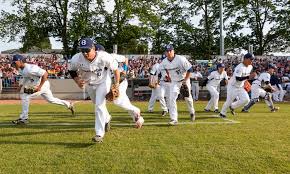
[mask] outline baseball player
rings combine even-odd
[[[162,111],[162,116],[164,116],[167,114],[168,110],[164,96],[165,95],[161,95],[161,87],[158,81],[159,69],[160,64],[161,62],[164,58],[161,57],[158,61],[158,62],[154,64],[150,71],[149,86],[152,85],[152,91],[151,96],[149,101],[148,110],[150,112],[152,112],[154,107],[154,105],[157,99],[159,100]]]
[[[72,113],[74,116],[74,108],[73,104],[67,101],[59,99],[54,97],[50,89],[50,84],[48,80],[47,81],[48,75],[48,74],[45,70],[40,68],[39,66],[32,64],[25,63],[25,60],[23,56],[19,55],[14,55],[12,61],[12,66],[14,66],[19,72],[21,76],[22,74],[23,80],[17,90],[20,92],[23,86],[24,88],[24,93],[20,95],[20,96],[22,100],[22,112],[20,115],[19,119],[12,121],[13,124],[26,124],[30,121],[28,121],[30,99],[38,96],[42,96],[48,102],[53,104],[62,105],[69,109]]]
[[[259,101],[259,97],[260,97],[264,98],[265,102],[268,106],[270,108],[271,112],[274,112],[278,110],[279,109],[278,107],[274,107],[272,99],[272,93],[268,91],[268,93],[266,90],[274,91],[274,88],[271,86],[270,81],[271,76],[274,72],[276,68],[276,66],[272,64],[269,64],[266,72],[261,73],[257,79],[252,82],[251,91],[251,99],[249,103],[242,109],[242,112],[249,112],[249,110],[253,105]]]
[[[128,82],[126,76],[127,76],[128,66],[128,58],[125,57],[125,56],[112,53],[111,55],[119,64],[118,69],[120,73],[119,97],[114,100],[113,101],[113,102],[115,105],[120,107],[127,111],[128,111],[132,118],[135,123],[135,127],[137,128],[141,128],[144,122],[144,120],[142,116],[141,117],[141,113],[140,109],[133,105],[132,105],[126,92],[128,86]],[[99,52],[105,51],[105,49],[102,45],[98,44],[96,46],[96,50]]]
[[[180,89],[183,84],[187,86],[188,90],[188,97],[185,97],[186,102],[188,108],[190,112],[191,121],[195,121],[195,111],[193,107],[193,100],[189,89],[191,89],[190,80],[190,73],[193,71],[192,66],[186,58],[182,56],[178,55],[175,54],[174,49],[172,45],[167,45],[166,48],[166,56],[167,58],[162,61],[160,65],[161,72],[166,73],[162,75],[165,77],[165,81],[169,82],[169,114],[171,119],[169,123],[167,124],[172,125],[177,125],[178,123],[178,114],[176,101],[180,92]]]
[[[111,84],[112,82],[109,74],[112,70],[115,76],[115,84],[118,88],[120,78],[120,74],[118,68],[118,64],[115,60],[111,55],[104,51],[96,52],[94,42],[89,38],[84,38],[80,40],[80,48],[79,46],[81,52],[76,54],[72,57],[71,62],[69,68],[69,72],[71,76],[79,87],[84,88],[85,86],[92,101],[95,105],[95,129],[96,135],[91,139],[95,142],[99,143],[103,142],[103,138],[105,134],[105,131],[111,119],[106,106],[106,95],[110,90]]]
[[[191,74],[191,78],[192,80],[191,84],[192,90],[192,94],[193,100],[198,101],[200,87],[199,86],[199,80],[203,78],[203,77],[199,70],[199,67],[195,67],[197,68],[194,68],[194,70]]]
[[[219,86],[221,81],[224,79],[227,85],[228,76],[225,70],[225,65],[221,63],[217,65],[217,69],[216,71],[212,71],[205,81],[207,90],[208,90],[211,96],[211,97],[207,105],[204,110],[209,113],[212,106],[214,110],[214,112],[218,113],[218,107],[219,95],[218,86]]]
[[[244,55],[244,57],[243,62],[238,65],[237,66],[234,70],[233,76],[231,77],[227,86],[227,98],[225,103],[224,104],[220,113],[220,117],[225,118],[226,116],[227,109],[230,108],[232,114],[235,115],[234,109],[249,103],[250,99],[248,94],[244,88],[244,82],[248,79],[253,67],[252,66],[252,61],[254,58],[252,54],[248,53]],[[239,100],[233,102],[238,96]]]

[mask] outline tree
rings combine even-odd
[[[262,55],[266,50],[270,51],[272,45],[276,43],[276,38],[283,38],[283,32],[276,27],[280,25],[274,21],[279,17],[278,12],[277,14],[278,7],[281,7],[281,4],[279,0],[269,1],[271,0],[235,0],[233,5],[231,11],[235,13],[235,20],[230,23],[228,31],[231,38],[236,38],[232,40],[238,40],[239,36],[236,32],[243,32],[247,27],[250,31],[250,33],[245,33],[241,36],[249,39],[242,38],[246,43],[254,45],[254,53],[258,55]],[[270,28],[266,28],[266,26],[270,26]]]
[[[50,28],[47,24],[49,23],[47,17],[47,13],[39,13],[39,8],[32,6],[37,1],[31,0],[16,0],[11,4],[18,7],[17,13],[10,13],[3,11],[1,13],[0,37],[7,38],[11,41],[16,39],[19,35],[24,46],[20,49],[25,52],[34,47],[42,49],[52,48],[49,40],[48,35]],[[32,10],[33,7],[36,10]]]

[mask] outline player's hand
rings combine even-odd
[[[36,93],[37,92],[41,90],[41,87],[40,86],[36,86],[35,89]]]

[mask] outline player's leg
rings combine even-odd
[[[255,105],[255,103],[259,102],[260,91],[260,87],[256,85],[252,85],[251,92],[251,98],[250,102],[243,107],[242,112],[248,112],[253,105]]]
[[[200,89],[198,81],[196,84],[195,82],[196,90],[196,102],[199,98],[199,91]]]
[[[185,97],[185,101],[187,105],[188,110],[190,114],[190,118],[192,122],[193,121],[195,120],[195,110],[193,104],[193,99],[191,93],[189,93],[189,97]],[[189,79],[186,83],[186,84],[189,90],[190,88],[191,90],[191,85]]]
[[[150,97],[148,105],[148,111],[151,112],[153,111],[154,105],[156,101],[157,97],[157,90],[156,89],[152,89],[151,97]]]
[[[178,97],[180,88],[181,85],[176,84],[178,83],[171,82],[169,88],[170,95],[169,96],[169,109],[170,107],[169,111],[170,119],[171,119],[169,123],[169,125],[176,125],[178,121],[178,116],[177,105],[176,101]]]
[[[167,105],[166,107],[166,102],[164,96],[164,91],[163,94],[161,94],[162,92],[161,86],[159,84],[156,89],[157,94],[157,98],[159,101],[161,109],[163,112],[167,112],[168,110]]]
[[[196,92],[196,89],[194,84],[196,83],[192,82],[191,85],[192,92],[192,96],[193,100],[196,100],[196,94],[195,96]]]
[[[247,105],[250,101],[250,99],[248,93],[242,88],[240,88],[237,92],[239,98],[240,99],[235,102],[231,104],[231,106],[234,110],[235,109],[242,106]]]
[[[108,79],[104,82],[95,86],[95,93],[99,94],[97,95],[99,96],[95,98],[95,129],[96,135],[92,140],[96,142],[102,142],[105,134],[105,127],[106,123],[108,120],[108,111],[106,107],[106,95],[110,90],[111,83],[111,79],[107,78]]]
[[[29,115],[29,110],[30,102],[31,98],[34,98],[40,95],[40,91],[32,94],[30,94],[24,93],[20,95],[22,103],[22,113],[20,115],[19,119],[12,121],[13,124],[26,124],[28,123]]]
[[[133,105],[131,103],[128,96],[127,97],[126,91],[128,84],[127,80],[123,80],[125,81],[122,81],[119,87],[120,92],[120,96],[115,100],[112,102],[116,105],[122,108],[127,111],[128,111],[131,116],[133,120],[136,124],[136,128],[141,128],[144,121],[143,116],[142,118],[140,109]]]
[[[209,92],[211,97],[206,107],[205,106],[205,111],[210,111],[211,107],[213,107],[215,111],[216,110],[218,109],[218,101],[219,93],[215,87],[207,85],[206,87]]]
[[[231,105],[233,101],[234,101],[237,96],[237,89],[235,87],[227,86],[227,97],[225,103],[224,103],[220,113],[220,117],[226,117],[227,110]]]
[[[269,108],[270,108],[271,112],[275,112],[275,111],[279,110],[279,107],[275,107],[273,103],[272,96],[272,94],[268,92],[264,91],[262,94],[262,97],[264,97],[265,102]]]

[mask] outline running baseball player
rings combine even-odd
[[[135,127],[137,128],[141,128],[144,122],[144,120],[142,116],[141,117],[141,113],[140,109],[133,105],[132,105],[126,92],[127,91],[128,83],[127,79],[128,63],[128,58],[125,57],[125,56],[112,53],[111,55],[118,63],[119,64],[118,69],[120,73],[119,97],[114,100],[113,101],[113,102],[115,105],[120,107],[127,111],[128,111],[132,118],[135,123]],[[105,51],[105,49],[102,45],[98,44],[96,46],[96,50],[99,52]]]
[[[198,101],[200,87],[199,86],[199,79],[200,81],[203,77],[199,70],[199,67],[195,67],[192,73],[191,74],[191,84],[192,96],[194,101]]]
[[[224,104],[220,113],[220,117],[225,118],[226,116],[227,109],[230,108],[232,114],[235,115],[234,109],[245,105],[249,103],[250,99],[248,94],[244,88],[244,82],[248,79],[253,67],[252,66],[252,61],[255,57],[250,53],[248,53],[244,55],[244,57],[243,62],[238,65],[237,66],[234,70],[233,76],[231,77],[227,86],[227,98],[225,103]],[[234,102],[234,101],[238,96],[239,100],[238,100]]]
[[[80,40],[80,53],[75,54],[72,58],[69,68],[69,72],[71,76],[79,87],[84,88],[85,86],[92,101],[95,105],[95,129],[96,135],[91,139],[95,142],[99,143],[103,142],[103,138],[105,134],[106,128],[108,128],[108,124],[111,120],[110,116],[106,107],[106,98],[107,93],[109,93],[112,81],[109,74],[112,70],[115,76],[115,86],[118,87],[119,86],[120,74],[118,68],[118,64],[112,56],[108,53],[104,51],[96,52],[94,42],[89,38],[84,38]]]
[[[160,63],[161,63],[163,59],[161,57],[153,66],[150,71],[149,86],[152,90],[151,96],[149,102],[148,108],[148,112],[153,112],[154,105],[157,99],[159,100],[162,111],[162,116],[164,116],[167,114],[168,110],[164,96],[161,95],[161,86],[160,86],[158,77],[159,73],[159,69]]]
[[[249,112],[249,110],[255,103],[259,102],[259,97],[262,97],[265,101],[265,102],[268,106],[270,108],[271,112],[274,112],[278,110],[280,108],[274,106],[272,99],[272,93],[274,90],[270,82],[271,75],[273,74],[276,68],[276,66],[272,64],[269,64],[266,72],[261,73],[257,79],[252,82],[251,91],[251,99],[249,103],[242,109],[242,112]]]
[[[12,121],[13,124],[26,124],[30,121],[28,120],[30,100],[38,96],[42,96],[44,99],[50,103],[64,106],[69,109],[72,113],[74,116],[74,108],[73,104],[67,101],[59,99],[54,97],[50,89],[50,84],[48,80],[47,81],[48,75],[48,74],[45,70],[40,68],[39,66],[32,64],[25,63],[25,60],[23,56],[19,55],[14,55],[12,61],[12,66],[15,67],[23,78],[23,80],[17,90],[20,92],[23,87],[23,89],[24,93],[20,95],[22,102],[22,112],[20,115],[19,119]]]
[[[225,65],[221,63],[217,65],[217,69],[216,71],[212,71],[205,81],[207,90],[208,90],[211,96],[211,97],[207,105],[204,110],[207,112],[210,112],[210,110],[213,106],[214,112],[218,113],[219,112],[218,108],[219,94],[218,87],[220,86],[220,82],[224,79],[227,85],[228,76],[225,70]]]
[[[195,111],[193,107],[193,100],[190,91],[191,87],[190,82],[190,73],[193,71],[192,66],[188,60],[185,57],[178,55],[175,54],[174,49],[172,45],[167,45],[166,48],[166,56],[167,58],[162,61],[160,65],[160,67],[161,71],[166,74],[163,74],[165,81],[169,82],[169,114],[171,119],[169,123],[167,124],[172,125],[177,125],[178,123],[178,114],[176,101],[180,92],[180,89],[183,84],[187,87],[188,95],[185,99],[187,104],[187,106],[190,112],[190,115],[191,121],[195,121]]]

